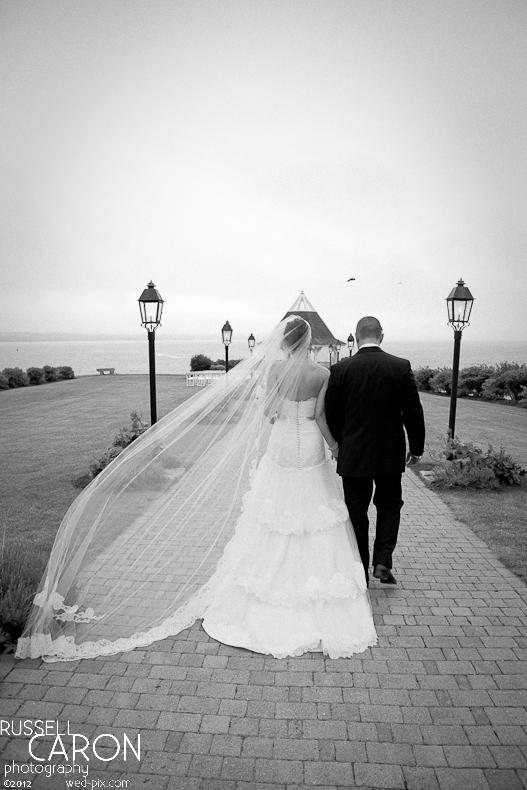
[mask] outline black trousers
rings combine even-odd
[[[377,510],[376,533],[373,552],[373,566],[380,564],[390,569],[392,568],[392,555],[396,545],[400,521],[400,512],[403,505],[402,494],[401,474],[393,476],[379,477],[342,477],[345,500],[357,541],[359,552],[364,566],[367,580],[369,576],[369,530],[368,509],[372,496],[374,483],[375,491],[373,502]]]

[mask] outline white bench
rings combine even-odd
[[[186,384],[188,387],[193,386],[204,386],[219,378],[225,374],[225,372],[221,370],[206,370],[204,371],[194,371],[186,374]]]

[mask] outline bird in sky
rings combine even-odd
[[[355,277],[352,277],[348,279],[347,282],[349,282],[353,280],[357,280],[356,279]]]

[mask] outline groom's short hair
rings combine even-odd
[[[372,338],[380,338],[383,332],[382,327],[378,319],[372,316],[367,316],[360,319],[356,328],[356,335],[357,339]]]

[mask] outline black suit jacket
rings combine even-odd
[[[329,428],[339,444],[337,471],[343,477],[369,477],[397,475],[405,470],[406,447],[404,429],[407,433],[410,452],[419,456],[423,454],[425,434],[424,416],[415,381],[409,361],[386,353],[379,347],[362,347],[356,354],[332,366],[326,397],[326,416]]]

